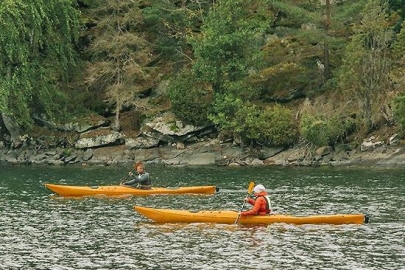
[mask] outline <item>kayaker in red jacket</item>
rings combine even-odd
[[[241,216],[260,215],[266,215],[271,213],[271,203],[267,192],[266,191],[265,187],[260,184],[255,186],[253,190],[254,192],[255,197],[254,199],[250,198],[245,199],[250,204],[254,207],[250,210],[241,212]]]

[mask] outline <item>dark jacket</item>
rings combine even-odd
[[[123,183],[123,185],[133,186],[135,187],[149,189],[151,188],[151,184],[150,177],[149,173],[148,173],[144,171],[142,174],[139,174],[132,179]]]

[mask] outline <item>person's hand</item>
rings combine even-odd
[[[244,201],[247,202],[249,201],[249,198],[245,198]]]

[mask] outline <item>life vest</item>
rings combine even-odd
[[[263,196],[266,200],[266,205],[267,209],[266,210],[267,214],[271,213],[272,211],[271,207],[271,203],[270,199],[268,195],[264,196]]]
[[[272,211],[271,207],[271,203],[268,193],[266,191],[262,191],[264,192],[261,192],[257,194],[256,195],[256,199],[260,197],[263,197],[265,199],[266,203],[266,208],[265,212],[266,214],[270,214]]]

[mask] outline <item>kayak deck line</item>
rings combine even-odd
[[[150,189],[141,189],[133,187],[119,185],[99,186],[74,186],[68,185],[50,184],[48,183],[44,186],[49,189],[53,192],[61,196],[66,197],[75,197],[88,196],[103,195],[107,196],[128,195],[144,196],[153,195],[163,195],[198,194],[213,194],[219,191],[219,188],[215,186],[201,186],[179,187],[172,188],[170,187],[153,187]]]
[[[147,218],[157,223],[211,223],[234,224],[239,212],[230,210],[211,211],[209,210],[198,211],[188,210],[164,209],[144,207],[135,205],[134,210]],[[261,224],[284,223],[301,225],[302,224],[332,224],[336,225],[347,224],[364,224],[369,222],[369,216],[364,214],[341,214],[319,215],[295,216],[291,215],[271,214],[272,215],[260,216],[243,216],[238,219],[238,224]]]

